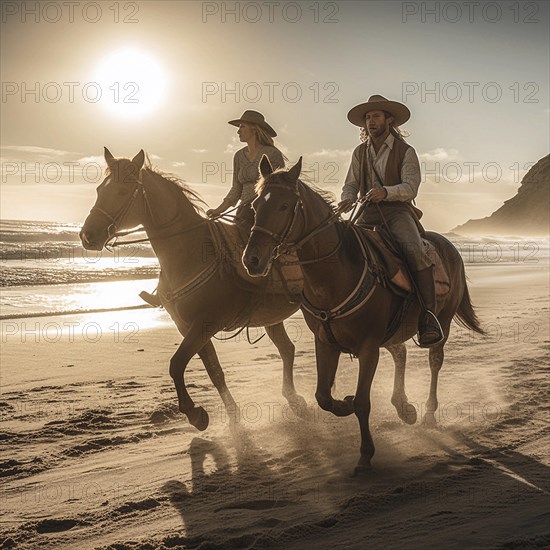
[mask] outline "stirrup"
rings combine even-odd
[[[438,331],[440,335],[439,339],[435,341],[431,342],[423,343],[421,341],[421,335],[420,326],[417,336],[417,340],[416,344],[422,348],[430,348],[435,346],[441,343],[445,339],[444,334],[442,328],[436,315],[431,311],[426,309],[423,313],[423,315],[429,315],[431,318],[430,323],[433,323],[430,328]],[[426,326],[422,326],[423,329],[429,328]],[[424,323],[421,324],[424,325]]]
[[[161,307],[162,305],[160,299],[157,294],[152,294],[146,291],[143,291],[139,293],[139,297],[144,301],[150,305],[154,307]]]

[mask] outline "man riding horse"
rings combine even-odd
[[[359,225],[376,226],[386,226],[397,245],[413,277],[422,307],[418,322],[418,342],[421,347],[430,347],[442,341],[443,332],[436,316],[436,299],[433,262],[426,253],[420,234],[423,230],[418,218],[423,214],[411,204],[417,194],[421,179],[420,166],[415,149],[407,144],[398,128],[410,118],[410,110],[399,102],[389,100],[379,95],[372,95],[366,103],[359,104],[348,112],[348,121],[362,129],[362,143],[355,148],[341,195],[340,209],[345,212],[351,210],[359,194],[367,203],[357,221]]]

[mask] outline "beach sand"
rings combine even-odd
[[[528,548],[550,546],[548,451],[549,268],[545,263],[515,263],[503,265],[480,264],[467,267],[472,298],[488,336],[472,335],[454,325],[439,382],[438,429],[402,424],[390,402],[394,370],[390,355],[383,350],[373,386],[371,427],[376,447],[373,474],[365,478],[350,477],[359,455],[359,428],[355,417],[337,418],[319,409],[314,398],[316,378],[313,339],[300,314],[285,323],[296,346],[295,382],[309,405],[309,419],[298,419],[281,396],[282,368],[275,348],[265,338],[251,346],[242,334],[235,341],[215,342],[228,383],[240,410],[226,413],[198,358],[191,360],[185,379],[196,403],[208,408],[211,422],[206,432],[197,432],[178,411],[167,364],[181,338],[165,312],[156,310],[120,311],[109,313],[9,320],[2,322],[1,383],[2,445],[2,548],[110,548],[114,549],[207,548]],[[419,412],[424,412],[429,386],[428,352],[408,343],[407,395]],[[342,355],[334,394],[341,397],[354,392],[358,362]]]

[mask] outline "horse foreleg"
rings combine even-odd
[[[222,369],[214,345],[210,339],[198,353],[214,386],[215,386],[219,393],[226,409],[229,414],[233,413],[237,414],[237,405],[225,382],[225,377]]]
[[[316,362],[317,368],[317,386],[315,396],[320,407],[324,410],[331,412],[337,416],[347,416],[353,414],[354,410],[353,405],[353,396],[348,396],[343,400],[334,400],[331,394],[340,355],[340,351],[327,344],[321,342],[316,334],[315,339]]]
[[[399,418],[408,424],[414,424],[417,420],[417,412],[415,407],[409,403],[405,390],[405,374],[407,354],[405,343],[401,343],[386,347],[392,356],[394,362],[395,368],[393,392],[391,402],[396,409]]]
[[[439,372],[442,366],[444,358],[444,344],[440,344],[440,345],[430,348],[429,355],[429,360],[431,375],[429,395],[426,405],[426,411],[423,422],[427,427],[435,427],[437,424],[435,413],[438,407],[437,390],[438,378]]]
[[[276,347],[280,355],[283,362],[283,379],[282,394],[287,400],[294,412],[300,416],[304,414],[307,408],[307,404],[304,398],[296,392],[293,377],[293,370],[295,354],[295,347],[293,343],[289,338],[283,323],[282,322],[274,325],[265,327],[266,333]]]
[[[364,346],[359,355],[359,373],[357,389],[354,401],[354,405],[355,413],[359,421],[361,434],[361,456],[353,474],[358,475],[368,472],[372,469],[371,462],[375,449],[369,426],[369,419],[371,407],[370,393],[372,383],[377,366],[379,357],[379,349],[377,345],[371,344]]]
[[[215,333],[215,329],[205,330],[208,325],[200,322],[196,322],[191,325],[178,349],[171,359],[169,372],[174,382],[178,398],[180,412],[186,414],[191,424],[201,431],[207,429],[209,422],[208,414],[202,406],[196,407],[187,390],[184,381],[184,376],[185,370],[189,362],[194,355],[199,352]]]

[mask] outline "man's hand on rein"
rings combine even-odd
[[[365,197],[367,201],[376,203],[385,200],[388,194],[386,189],[383,187],[378,188],[374,188],[368,191]]]
[[[353,200],[348,198],[343,200],[339,202],[337,206],[338,210],[340,213],[344,213],[348,212],[352,209],[354,205],[354,201]]]

